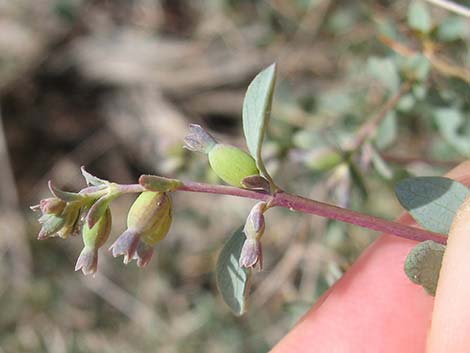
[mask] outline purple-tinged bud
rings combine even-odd
[[[60,199],[54,197],[41,200],[39,206],[42,213],[43,214],[52,214],[56,215],[61,214],[64,209],[66,205],[66,202]]]
[[[260,271],[262,268],[262,246],[260,240],[264,232],[265,228],[264,212],[265,212],[267,206],[265,202],[258,202],[251,210],[245,222],[244,231],[247,239],[245,241],[241,251],[239,262],[241,267],[250,268],[254,268],[258,263]]]
[[[244,243],[241,252],[239,262],[239,266],[246,268],[254,268],[258,263],[260,271],[262,268],[262,249],[261,242],[256,239],[249,239],[247,238]]]
[[[72,203],[67,203],[61,213],[57,214],[49,213],[44,214],[39,218],[39,222],[43,225],[38,235],[38,240],[43,240],[54,236],[58,236],[62,238],[67,238],[73,231],[79,217],[80,210],[81,204],[76,202],[70,202]]]
[[[75,271],[81,270],[86,275],[95,273],[97,269],[98,259],[98,249],[103,246],[109,237],[111,229],[112,219],[110,210],[108,208],[103,215],[95,224],[91,229],[85,221],[82,232],[84,247],[76,263]]]
[[[242,187],[247,189],[254,190],[259,190],[267,192],[270,192],[271,188],[271,186],[268,180],[267,180],[263,177],[259,175],[252,175],[246,177],[242,179],[241,183]]]
[[[38,235],[38,240],[44,240],[54,235],[64,226],[65,222],[64,218],[60,216],[52,214],[46,214],[39,218],[39,221],[42,225],[41,229]]]
[[[135,256],[140,242],[143,242],[152,247],[158,242],[167,234],[171,221],[171,201],[167,193],[146,191],[140,194],[131,207],[128,214],[127,223],[127,230],[119,236],[110,248],[114,257],[124,254],[124,263],[128,263],[134,258],[142,258],[141,262],[144,266],[150,259],[149,250],[141,246],[140,255]]]
[[[79,202],[72,202],[67,204],[64,210],[61,215],[64,219],[64,224],[62,228],[58,231],[56,235],[64,239],[73,234],[76,225],[79,219],[80,215],[81,203]]]
[[[260,239],[264,232],[265,226],[264,212],[266,209],[266,202],[258,202],[251,210],[246,220],[244,228],[244,232],[248,239]]]
[[[208,154],[213,147],[217,144],[217,140],[213,137],[207,132],[199,125],[195,124],[190,124],[189,128],[190,132],[184,139],[185,145],[184,147],[189,150],[203,153]]]

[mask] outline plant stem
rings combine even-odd
[[[266,192],[249,190],[230,186],[209,184],[189,181],[179,187],[174,191],[182,191],[226,195],[253,199],[267,202],[271,206],[283,207],[292,210],[316,215],[332,219],[397,236],[417,241],[431,240],[445,245],[447,241],[447,236],[410,226],[370,215],[347,209],[321,202],[305,198],[301,196],[289,193],[283,191],[279,191],[272,195]],[[119,185],[121,193],[134,193],[141,192],[145,190],[141,185],[137,184]]]
[[[293,194],[283,192],[275,195],[273,205],[284,207],[301,212],[313,214],[325,217],[360,226],[366,228],[382,232],[417,241],[431,240],[445,245],[448,238],[444,235],[413,227],[355,211],[339,207],[325,203],[309,199]]]

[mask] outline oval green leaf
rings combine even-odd
[[[223,299],[235,315],[240,316],[246,311],[249,291],[250,287],[251,270],[240,267],[239,262],[240,255],[243,244],[246,238],[243,232],[243,227],[240,227],[229,239],[222,249],[219,255],[216,266],[216,282]]]
[[[395,190],[398,199],[402,206],[409,211],[412,217],[421,225],[425,228],[432,231],[444,234],[448,234],[451,225],[457,210],[462,204],[466,198],[470,196],[470,190],[464,185],[451,179],[443,177],[415,177],[402,180],[396,185]]]
[[[420,285],[425,289],[427,293],[434,296],[436,291],[440,270],[445,249],[444,245],[429,240],[420,243],[412,249],[405,260],[404,269],[407,276],[412,282]]]
[[[427,33],[431,31],[432,27],[432,21],[430,13],[428,8],[426,4],[421,0],[415,0],[409,5],[407,17],[409,26],[415,30],[419,31],[423,33]]]
[[[271,181],[271,179],[263,163],[261,155],[261,148],[266,128],[269,122],[273,95],[276,77],[276,64],[272,64],[257,75],[250,84],[248,88],[244,99],[242,117],[243,115],[243,128],[249,152],[255,160],[258,168],[264,177]]]

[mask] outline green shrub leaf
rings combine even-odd
[[[240,316],[246,311],[250,285],[251,274],[251,270],[240,267],[239,260],[242,247],[246,238],[243,232],[243,227],[240,227],[230,238],[221,250],[216,266],[216,282],[223,299],[235,315]]]
[[[404,269],[407,276],[412,282],[423,286],[427,293],[434,296],[436,291],[440,270],[445,249],[444,245],[429,240],[420,243],[412,249],[405,260]]]
[[[276,76],[276,63],[272,65],[260,72],[250,84],[247,90],[243,105],[243,128],[249,152],[255,160],[258,168],[264,177],[271,181],[271,179],[266,169],[262,160],[261,153],[262,144],[266,128],[269,122],[271,108]]]
[[[460,153],[467,157],[470,157],[470,123],[467,121],[462,112],[456,109],[448,108],[439,108],[434,110],[433,115],[439,130],[444,139],[454,148]]]
[[[409,26],[414,29],[423,33],[428,33],[432,29],[432,25],[431,16],[428,8],[424,2],[419,0],[414,0],[416,1],[412,1],[408,9],[408,15],[407,13],[408,22]]]
[[[392,58],[384,57],[386,58],[377,57],[373,56],[368,59],[367,64],[367,71],[373,78],[377,80],[385,87],[391,92],[398,92],[400,85],[400,77],[395,63]]]
[[[451,179],[443,177],[416,177],[402,180],[396,186],[395,191],[398,199],[402,206],[409,211],[413,218],[421,225],[427,229],[438,233],[447,234],[454,218],[457,210],[470,194],[469,189],[464,185]]]

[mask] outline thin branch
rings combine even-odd
[[[457,165],[463,161],[461,160],[439,160],[433,159],[423,156],[404,156],[394,155],[386,153],[381,153],[381,157],[386,161],[391,163],[400,164],[423,163],[431,165],[443,167],[448,168],[453,167]]]
[[[194,182],[184,182],[182,186],[178,187],[175,191],[180,191],[205,193],[234,196],[253,199],[267,202],[272,207],[277,206],[297,211],[320,216],[378,231],[417,241],[431,240],[445,245],[448,238],[444,235],[409,226],[370,215],[305,198],[295,194],[279,191],[272,195],[266,192],[249,190],[230,186],[209,184]],[[133,193],[145,191],[140,184],[119,185],[121,193]]]
[[[273,205],[284,207],[301,212],[313,214],[374,230],[417,241],[431,240],[443,244],[447,242],[447,237],[441,234],[436,233],[405,225],[370,215],[309,199],[300,196],[287,193],[277,193],[274,198]]]
[[[390,98],[377,113],[365,122],[360,128],[352,141],[346,149],[354,151],[358,149],[367,139],[373,136],[381,122],[384,120],[387,115],[399,102],[402,97],[409,91],[411,87],[411,83],[407,81],[402,84],[400,88],[398,93]]]
[[[380,34],[379,40],[387,46],[399,54],[406,57],[411,57],[415,55],[422,54],[428,59],[434,69],[439,73],[446,76],[456,77],[466,82],[470,82],[470,73],[466,68],[462,68],[456,64],[448,62],[442,59],[435,55],[433,46],[424,44],[424,50],[423,52],[410,48],[403,44],[391,38],[381,35]]]
[[[459,15],[461,15],[465,17],[470,17],[470,10],[469,8],[451,1],[445,0],[425,0],[427,1],[442,8],[455,13]]]

